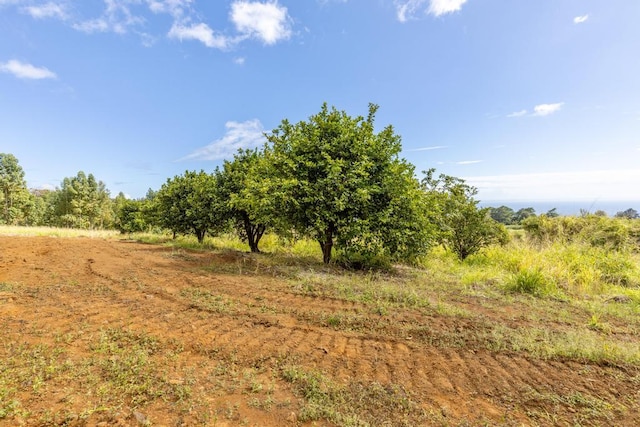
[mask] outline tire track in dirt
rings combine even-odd
[[[233,355],[238,364],[251,367],[258,361],[286,357],[307,369],[317,369],[338,380],[398,384],[407,389],[425,408],[443,411],[452,419],[499,419],[505,412],[514,410],[513,397],[529,391],[542,395],[556,393],[581,393],[614,402],[617,396],[601,385],[613,380],[604,368],[591,366],[588,375],[581,373],[577,362],[548,361],[526,357],[520,354],[496,353],[480,348],[428,345],[426,339],[406,339],[405,335],[414,325],[392,325],[396,321],[410,319],[420,325],[430,325],[435,330],[458,320],[426,316],[412,310],[405,319],[388,316],[392,321],[373,325],[367,330],[346,330],[322,324],[318,319],[332,313],[348,313],[363,322],[373,322],[365,305],[331,298],[305,296],[292,292],[289,284],[273,279],[203,273],[194,267],[206,265],[211,254],[193,254],[190,260],[175,259],[169,250],[139,244],[101,241],[58,241],[55,245],[45,239],[34,256],[27,261],[33,268],[27,284],[41,290],[34,298],[47,302],[32,321],[36,325],[45,325],[52,318],[64,319],[66,329],[72,330],[79,319],[92,330],[108,327],[122,327],[177,341],[194,354],[208,357],[212,354]],[[229,304],[219,309],[208,309],[196,305],[180,292],[192,288],[202,289],[228,300]],[[65,278],[71,277],[79,285],[49,286],[57,281],[46,268],[45,258],[73,269]],[[80,246],[82,257],[68,261],[66,251],[72,245]],[[79,299],[69,304],[68,295],[73,295]]]
[[[228,297],[237,307],[233,314],[205,314],[203,319],[192,323],[191,330],[198,333],[201,341],[229,351],[240,351],[244,358],[290,352],[301,364],[314,366],[337,378],[345,380],[356,378],[365,381],[376,381],[382,384],[407,383],[429,400],[455,414],[461,400],[468,402],[461,412],[498,414],[505,411],[499,404],[488,404],[485,397],[499,397],[530,389],[542,395],[563,388],[590,394],[599,392],[579,381],[564,382],[552,372],[560,369],[563,378],[572,373],[563,365],[550,368],[548,363],[483,352],[479,354],[451,348],[428,348],[413,341],[410,346],[391,338],[344,332],[309,324],[295,314],[307,307],[330,313],[341,311],[356,313],[366,312],[366,307],[353,303],[298,295],[284,290],[281,284],[274,289],[275,281],[262,281],[251,278],[242,278],[243,283],[238,283],[238,277],[230,277],[226,280],[181,270],[181,275],[190,275],[188,284]],[[256,312],[259,304],[287,308],[267,317]],[[154,292],[160,297],[180,308],[180,300],[163,292]],[[147,316],[140,316],[131,322],[144,326]]]

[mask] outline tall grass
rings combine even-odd
[[[37,236],[60,237],[79,237],[102,238],[106,239],[116,237],[120,235],[119,231],[111,230],[100,230],[78,229],[65,228],[45,227],[30,227],[18,226],[0,225],[0,235],[11,236]]]

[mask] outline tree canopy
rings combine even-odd
[[[334,244],[344,249],[351,249],[389,252],[404,249],[412,243],[399,231],[420,222],[418,217],[419,213],[408,200],[417,187],[412,166],[398,156],[401,149],[400,138],[389,125],[377,134],[374,130],[374,119],[378,106],[370,103],[367,117],[352,117],[334,107],[330,108],[324,103],[319,113],[294,125],[285,119],[267,138],[269,143],[264,155],[262,187],[267,188],[277,209],[296,232],[309,236],[320,243],[325,264],[330,261]]]
[[[24,178],[25,174],[17,159],[14,155],[5,153],[0,153],[0,199],[2,202],[2,215],[1,219],[3,224],[13,224],[17,222],[20,217],[20,208],[28,201],[28,193],[25,180]]]

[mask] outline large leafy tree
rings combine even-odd
[[[66,227],[89,228],[103,228],[111,226],[113,219],[113,210],[111,204],[110,194],[103,181],[96,180],[93,174],[86,174],[80,170],[75,177],[68,177],[63,179],[61,187],[56,193],[55,208],[56,224]]]
[[[440,240],[442,244],[463,260],[487,246],[496,243],[505,243],[509,238],[505,227],[490,216],[490,208],[478,208],[478,202],[474,197],[477,193],[477,189],[466,184],[464,180],[442,174],[437,179],[434,175],[435,170],[426,171],[422,184],[430,201],[429,205],[433,207],[434,221],[440,227]]]
[[[0,198],[2,206],[1,222],[5,224],[10,224],[17,223],[21,216],[22,205],[28,201],[29,197],[25,179],[24,178],[25,174],[17,159],[14,155],[5,153],[0,153]]]
[[[168,179],[155,196],[154,200],[157,208],[157,216],[159,225],[172,231],[175,235],[179,233],[184,234],[194,234],[201,244],[207,233],[214,234],[224,229],[227,223],[227,213],[228,205],[226,201],[220,197],[215,176],[204,172],[187,171],[182,175]]]
[[[334,245],[346,250],[385,253],[392,256],[400,256],[402,252],[420,252],[425,245],[424,233],[429,229],[415,205],[418,185],[413,175],[413,167],[398,156],[401,150],[400,138],[389,125],[377,134],[374,130],[374,118],[379,107],[370,103],[367,117],[352,117],[334,107],[329,108],[325,102],[319,113],[294,125],[285,119],[267,138],[269,143],[264,154],[264,176],[259,185],[269,194],[275,209],[296,232],[310,236],[319,242],[325,263],[330,262]]]

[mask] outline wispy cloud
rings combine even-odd
[[[55,18],[59,19],[64,20],[68,18],[68,16],[65,5],[60,3],[49,2],[44,4],[25,7],[21,10],[36,19]]]
[[[465,161],[461,161],[455,163],[458,165],[466,165],[475,164],[483,162],[483,160],[467,160]]]
[[[14,7],[36,19],[54,18],[63,21],[75,30],[89,34],[98,33],[136,34],[140,37],[143,45],[150,47],[161,34],[174,39],[199,41],[208,47],[220,49],[230,49],[244,40],[253,39],[261,41],[264,45],[272,45],[290,38],[292,34],[291,24],[294,20],[289,16],[287,8],[279,4],[277,0],[232,0],[228,18],[233,27],[228,34],[213,29],[195,8],[196,0],[102,0],[102,9],[92,15],[83,15],[78,7],[72,7],[72,0],[0,0],[0,6]],[[150,33],[149,29],[158,27],[150,24],[155,15],[167,15],[171,17],[169,29],[158,33]]]
[[[522,110],[520,111],[514,112],[507,115],[507,117],[511,118],[516,117],[522,117],[526,115],[527,115],[527,110]]]
[[[637,188],[640,188],[640,169],[629,169],[627,170],[605,170],[540,173],[487,176],[479,176],[465,177],[466,181],[479,189],[479,195],[482,200],[488,200],[555,201],[632,200],[638,200]]]
[[[174,24],[168,34],[168,38],[173,38],[181,40],[196,40],[202,42],[206,47],[215,48],[223,50],[228,49],[233,43],[234,41],[222,35],[216,35],[212,29],[207,24],[203,23],[188,25]]]
[[[428,151],[441,149],[448,148],[447,146],[430,146],[428,147],[422,147],[414,149],[408,150],[407,151],[413,152],[424,151]]]
[[[180,19],[188,13],[190,7],[194,0],[146,0],[150,10],[154,13],[160,14],[163,13],[169,14],[176,19]]]
[[[275,1],[266,3],[245,1],[235,1],[231,6],[230,18],[238,31],[245,36],[258,39],[267,45],[272,45],[280,41],[288,39],[291,35],[290,20],[286,7],[280,5]]]
[[[0,63],[0,72],[3,72],[13,74],[15,77],[23,79],[54,79],[57,77],[55,73],[44,67],[37,67],[30,64],[21,62],[17,60],[10,60],[5,63]]]
[[[420,10],[435,16],[439,16],[455,12],[460,11],[462,7],[468,0],[395,0],[397,19],[401,22],[405,22],[408,20],[413,18]]]
[[[245,61],[246,63],[246,58],[244,57],[237,57],[233,59],[233,62],[238,65],[244,65]]]
[[[215,160],[232,157],[240,148],[254,148],[259,146],[265,142],[264,131],[263,125],[258,119],[254,119],[243,122],[228,121],[225,125],[227,131],[224,136],[197,150],[179,160]]]
[[[139,27],[145,23],[145,19],[132,11],[131,6],[135,6],[139,2],[127,0],[105,0],[105,8],[101,15],[97,18],[81,20],[72,24],[73,28],[79,31],[87,33],[106,32],[113,32],[119,34],[127,34],[131,29]]]
[[[533,116],[546,116],[554,113],[560,110],[564,104],[564,101],[559,103],[547,104],[542,104],[534,106],[534,111]]]
[[[586,14],[581,16],[576,16],[573,20],[574,24],[578,24],[586,22],[589,18],[589,16],[590,15]]]

